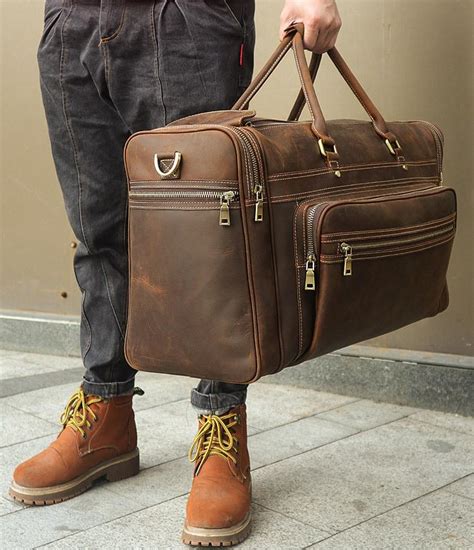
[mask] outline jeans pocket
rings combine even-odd
[[[242,8],[244,3],[242,0],[222,0],[223,6],[227,12],[229,17],[232,24],[236,26],[236,29],[242,32],[244,31],[243,10]]]
[[[240,55],[240,63],[239,86],[243,92],[250,83],[252,79],[254,66],[255,33],[255,25],[254,25],[253,19],[245,23],[244,32]]]
[[[243,91],[249,84],[252,78],[254,59],[255,35],[254,13],[255,9],[255,4],[254,0],[222,0],[222,5],[227,11],[230,21],[234,26],[238,32],[241,38],[241,43],[239,55],[240,72],[239,73],[239,91]]]
[[[108,5],[101,7],[101,10],[99,24],[99,29],[101,37],[101,43],[109,42],[119,36],[124,27],[127,6],[125,0],[115,0],[113,4]]]
[[[46,45],[50,51],[49,47],[51,43],[58,45],[59,39],[54,37],[59,37],[59,34],[55,32],[61,20],[63,20],[63,16],[67,10],[63,6],[63,0],[47,0],[45,4],[43,29],[37,49],[37,59],[39,63],[44,54],[46,47]]]
[[[47,0],[45,4],[44,13],[44,19],[43,30],[41,38],[41,42],[45,40],[59,20],[64,10],[62,5],[62,1],[54,0]]]

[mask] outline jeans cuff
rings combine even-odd
[[[126,381],[120,382],[103,383],[91,382],[84,378],[81,386],[85,393],[95,395],[106,398],[116,397],[121,395],[132,394],[135,382],[135,376]]]
[[[193,407],[199,415],[208,415],[210,414],[221,415],[233,408],[242,404],[245,404],[246,400],[247,391],[246,389],[230,393],[215,393],[207,394],[201,393],[194,388],[191,392],[191,403]]]

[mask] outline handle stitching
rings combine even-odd
[[[297,53],[294,47],[292,47],[297,69],[302,87],[303,92],[305,96],[307,105],[313,119],[313,123],[312,125],[314,128],[315,124],[315,115],[311,105],[302,74]],[[314,129],[317,131],[315,127]]]
[[[260,81],[256,86],[249,94],[245,101],[243,102],[242,106],[251,101],[263,85],[271,73],[279,63],[286,54],[291,46],[291,42],[289,42],[280,53],[272,64],[262,77]],[[240,108],[232,109],[233,110],[244,110]],[[237,105],[240,101],[241,97],[237,103]]]

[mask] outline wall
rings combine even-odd
[[[473,299],[472,154],[473,150],[472,111],[474,94],[472,76],[472,23],[473,2],[469,0],[339,0],[339,6],[344,23],[339,43],[340,50],[388,120],[425,119],[436,123],[444,130],[446,139],[445,182],[457,189],[459,204],[459,226],[449,274],[451,305],[445,313],[371,342],[376,345],[409,349],[471,355],[474,331],[472,307]],[[1,276],[0,307],[7,310],[73,315],[78,311],[79,299],[72,270],[73,236],[67,224],[51,157],[39,90],[36,62],[36,49],[42,28],[43,1],[38,0],[1,0],[2,29],[1,68],[2,85],[1,186]],[[260,115],[284,118],[298,89],[297,76],[290,55],[254,101]],[[327,118],[364,117],[364,113],[326,58],[318,78],[317,89]],[[256,0],[258,34],[256,64],[257,69],[276,45],[279,10],[283,2],[275,0]]]

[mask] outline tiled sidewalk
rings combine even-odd
[[[474,419],[279,385],[255,383],[249,391],[250,450],[253,467],[253,533],[239,549],[293,549],[314,548],[318,550],[446,549],[474,548]],[[114,483],[101,483],[85,494],[61,504],[39,508],[27,508],[11,501],[6,493],[14,464],[41,450],[59,430],[56,420],[80,378],[79,360],[2,351],[1,380],[2,447],[1,470],[0,526],[1,548],[19,550],[41,547],[61,549],[185,549],[179,540],[192,469],[185,456],[196,429],[196,418],[187,398],[195,381],[176,377],[138,373],[137,384],[145,390],[145,396],[135,398],[142,470],[137,477]]]

